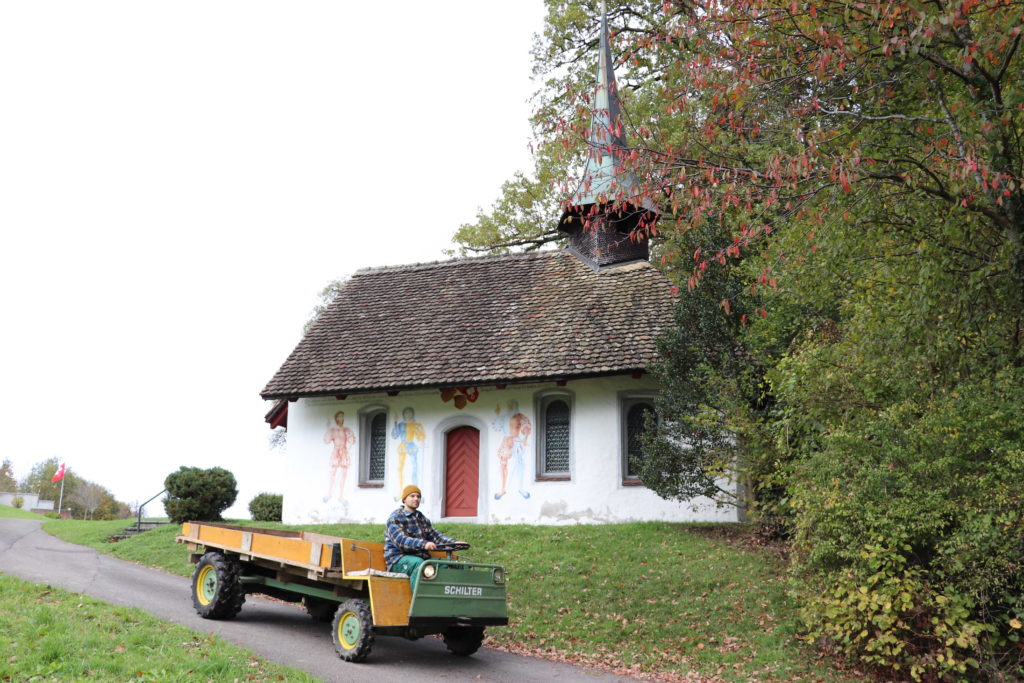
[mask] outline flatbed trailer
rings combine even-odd
[[[192,549],[189,562],[197,564],[192,579],[192,597],[195,610],[206,619],[231,619],[239,613],[247,594],[258,593],[293,602],[302,602],[313,619],[332,622],[332,639],[339,656],[348,661],[362,661],[369,655],[375,635],[389,635],[415,639],[432,634],[441,634],[449,650],[456,655],[469,656],[480,647],[486,626],[508,625],[505,573],[502,566],[461,561],[451,548],[435,551],[417,570],[414,582],[406,574],[387,572],[382,543],[348,539],[310,532],[236,526],[204,522],[185,522],[176,540]]]

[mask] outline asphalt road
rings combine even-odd
[[[369,660],[358,665],[338,659],[331,642],[330,625],[312,621],[300,608],[249,596],[238,618],[228,621],[202,620],[192,608],[189,579],[132,564],[100,553],[93,549],[64,542],[42,531],[38,520],[0,518],[0,572],[91,596],[110,603],[140,608],[157,617],[202,632],[214,633],[269,660],[294,667],[328,682],[392,681],[403,680],[429,681],[592,682],[608,683],[633,679],[484,648],[470,658],[450,656],[440,639],[430,638],[413,641],[391,637],[377,637]]]

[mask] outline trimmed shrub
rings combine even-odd
[[[250,502],[248,507],[253,521],[281,521],[283,496],[280,494],[264,493],[257,494]]]
[[[188,521],[216,521],[222,519],[221,513],[235,501],[238,492],[235,478],[232,473],[222,468],[216,467],[205,469],[184,466],[167,476],[164,483],[168,493],[163,502],[168,516],[172,522],[177,523]]]
[[[15,508],[20,509],[24,506],[24,497],[18,496],[13,498],[12,502],[12,506]]]

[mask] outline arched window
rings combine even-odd
[[[626,393],[620,394],[621,454],[621,469],[622,483],[628,485],[642,485],[639,477],[645,456],[642,438],[645,429],[646,419],[649,414],[656,417],[653,394]]]
[[[537,444],[538,450],[538,478],[553,478],[562,479],[571,477],[572,436],[572,399],[570,395],[558,394],[541,397],[538,404],[538,421],[539,431]]]
[[[384,484],[387,437],[387,414],[384,408],[375,408],[362,413],[362,432],[360,440],[360,481],[361,485],[380,486]]]

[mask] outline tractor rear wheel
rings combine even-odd
[[[357,599],[351,599],[342,603],[335,612],[332,624],[332,639],[339,656],[346,661],[357,662],[365,660],[369,654],[374,640],[372,618],[370,609],[365,601]]]
[[[192,579],[192,597],[194,608],[201,617],[211,619],[230,619],[235,617],[241,609],[245,599],[244,589],[239,580],[241,565],[237,560],[229,558],[218,552],[206,552],[197,564]]]
[[[304,598],[304,604],[307,612],[312,619],[319,622],[331,622],[334,615],[340,603],[333,601],[308,596]]]
[[[474,654],[481,646],[484,636],[484,627],[476,627],[454,626],[445,631],[443,635],[444,642],[450,652],[458,656],[468,656]]]

